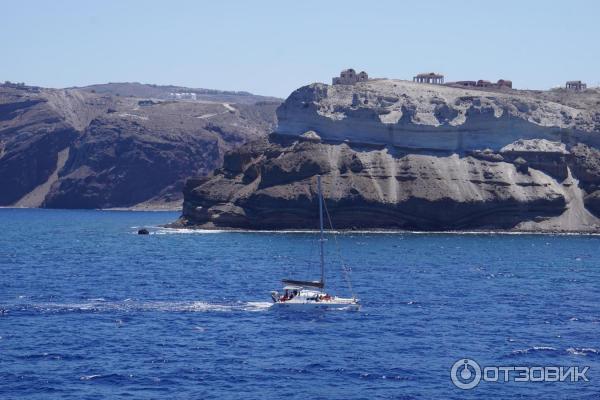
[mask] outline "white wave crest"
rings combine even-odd
[[[527,354],[533,352],[543,352],[545,351],[550,352],[558,350],[554,347],[548,346],[534,346],[529,348],[525,349],[516,350],[511,353],[514,354]]]
[[[64,303],[44,303],[22,304],[15,307],[20,310],[33,310],[44,313],[61,312],[106,312],[115,311],[162,312],[255,312],[268,310],[272,304],[268,302],[246,302],[224,303],[215,303],[199,301],[138,301],[128,299],[114,302],[99,300],[82,302]]]
[[[600,350],[593,348],[568,348],[567,351],[569,354],[576,355],[581,355],[586,356],[590,354],[594,354],[596,355],[600,354]]]

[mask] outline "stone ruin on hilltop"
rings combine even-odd
[[[341,84],[346,85],[351,85],[359,82],[363,82],[369,80],[368,75],[365,71],[361,71],[361,72],[357,74],[354,69],[350,68],[342,71],[339,77],[332,77],[332,84],[335,85]]]

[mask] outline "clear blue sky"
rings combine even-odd
[[[572,79],[581,79],[594,86],[600,82],[600,1],[593,0],[413,1],[259,1],[124,1],[0,0],[0,79],[52,87],[76,86],[113,81],[130,81],[232,90],[245,90],[260,94],[284,97],[297,87],[316,81],[327,82],[342,69],[348,67],[367,71],[371,76],[410,79],[417,72],[434,71],[444,73],[447,80],[511,78],[518,88],[548,88]]]

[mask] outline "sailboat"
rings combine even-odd
[[[274,305],[284,307],[295,306],[303,308],[320,307],[328,308],[327,307],[351,309],[356,309],[360,306],[359,301],[356,297],[348,298],[339,297],[328,293],[325,290],[324,230],[323,225],[323,205],[324,203],[321,186],[321,176],[317,174],[317,179],[319,210],[320,236],[319,240],[320,254],[320,279],[310,281],[287,279],[282,280],[283,286],[283,295],[276,291],[272,291],[271,295]]]

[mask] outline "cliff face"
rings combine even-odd
[[[249,141],[265,135],[274,128],[276,102],[264,101],[258,96],[228,92],[209,91],[203,94],[202,101],[170,101],[151,98],[123,97],[113,93],[114,85],[97,85],[91,88],[57,90],[0,84],[0,206],[16,206],[66,208],[94,208],[127,207],[146,202],[178,205],[181,198],[181,188],[186,177],[206,174],[221,165],[223,153]],[[119,89],[141,90],[145,88],[153,93],[158,90],[156,86],[120,84]],[[231,100],[242,99],[240,104],[222,102],[223,97]],[[210,101],[211,92],[216,98]]]
[[[277,111],[279,122],[276,134],[242,147],[226,155],[223,166],[212,177],[188,181],[184,190],[184,212],[178,224],[186,226],[247,228],[254,229],[312,228],[317,227],[316,174],[322,174],[324,194],[335,227],[366,229],[382,228],[427,230],[500,229],[559,231],[596,231],[599,227],[596,185],[600,183],[599,152],[593,147],[599,134],[600,109],[589,106],[600,99],[598,92],[556,94],[510,91],[487,92],[388,80],[374,80],[352,86],[315,84],[296,90]]]
[[[58,161],[58,153],[69,146],[78,136],[81,128],[87,124],[98,113],[110,106],[111,102],[107,99],[99,99],[95,101],[82,94],[76,93],[45,93],[41,90],[30,88],[14,88],[5,86],[0,88],[0,205],[7,206],[15,203],[37,187],[47,181],[55,169]],[[82,112],[75,115],[71,111],[70,104],[81,104]]]
[[[600,132],[600,106],[589,99],[597,101],[600,97],[598,90],[587,93],[563,93],[563,97],[547,95],[538,92],[469,90],[437,85],[426,85],[403,81],[379,79],[353,85],[337,85],[313,84],[294,91],[277,111],[279,125],[276,131],[283,134],[295,135],[312,130],[325,140],[330,140],[388,144],[409,149],[432,149],[461,152],[467,150],[486,148],[497,150],[519,139],[544,138],[550,140],[561,140],[562,135],[569,133],[585,137],[590,132]]]

